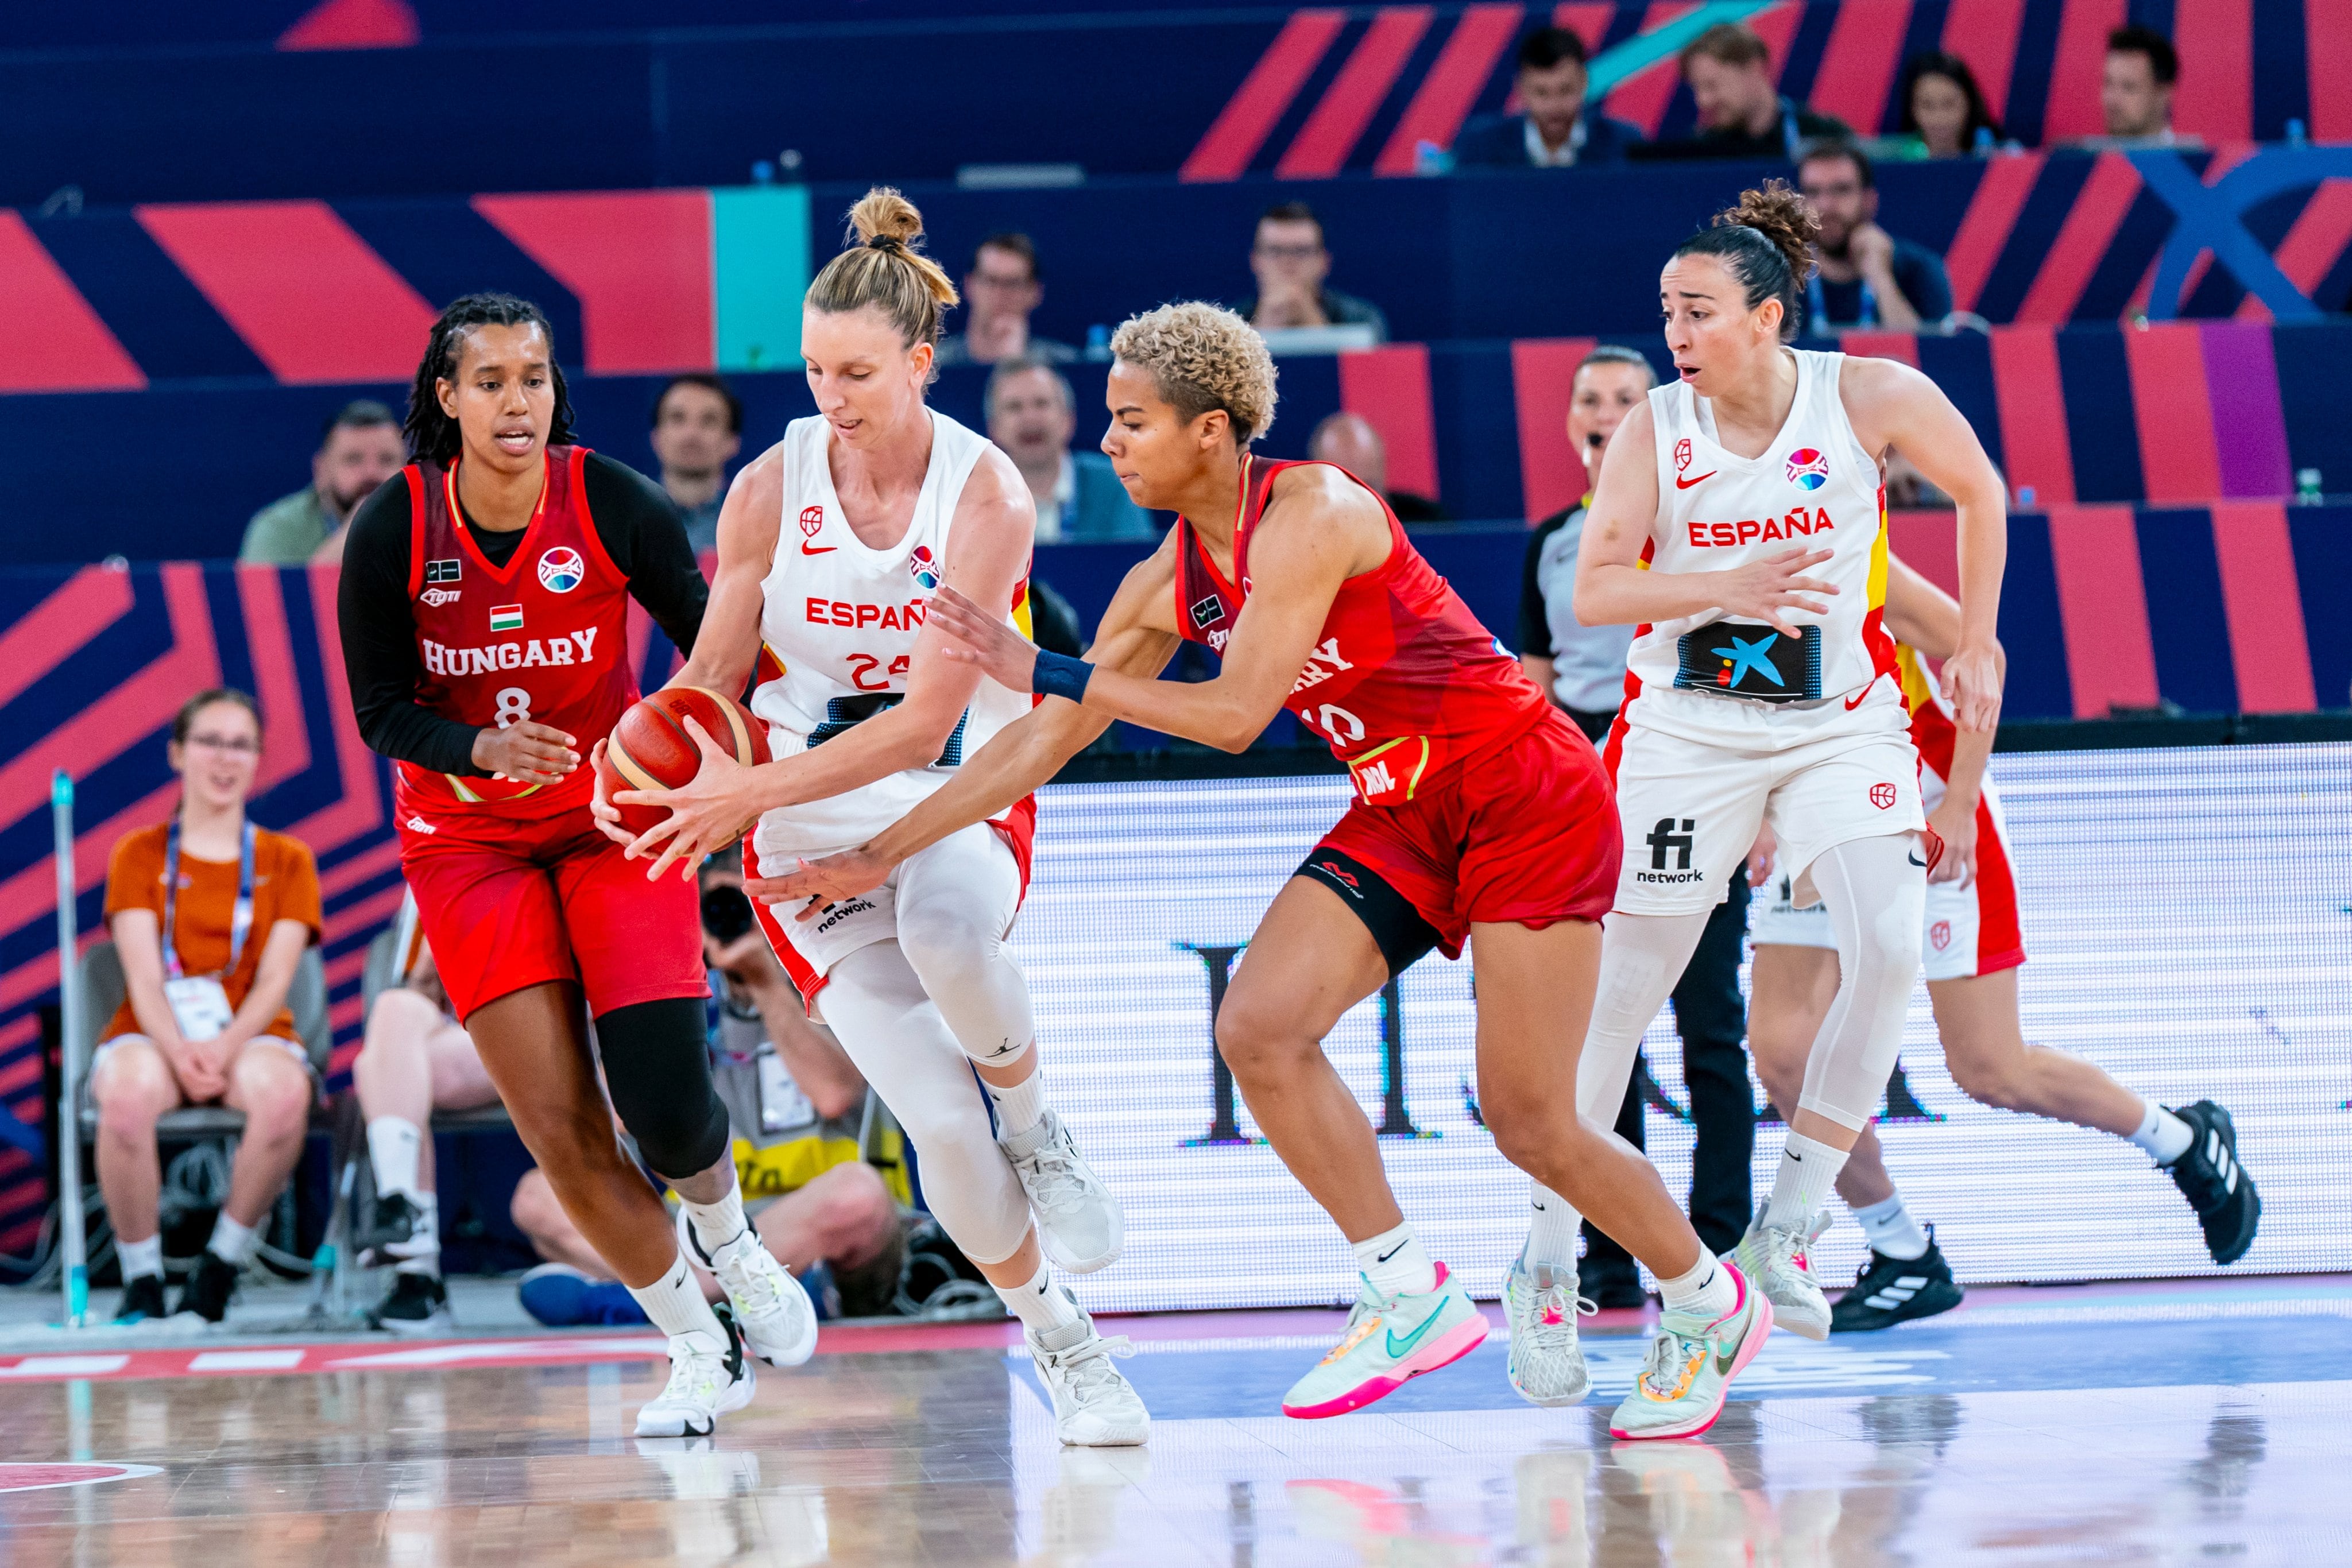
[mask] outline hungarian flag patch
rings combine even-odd
[[[524,623],[522,608],[519,603],[491,607],[489,612],[489,628],[494,632],[521,631]]]

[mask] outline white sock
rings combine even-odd
[[[396,1116],[381,1116],[371,1119],[365,1128],[370,1158],[377,1191],[384,1195],[398,1194],[413,1198],[418,1194],[422,1131],[415,1123]]]
[[[716,1202],[702,1204],[681,1199],[681,1205],[690,1219],[696,1239],[706,1252],[712,1255],[744,1234],[749,1227],[742,1202],[740,1187],[732,1166],[728,1169],[729,1186],[725,1194]]]
[[[145,1277],[161,1277],[163,1270],[160,1232],[142,1241],[131,1241],[117,1238],[117,1251],[122,1276],[126,1283],[134,1279]]]
[[[1045,1109],[1042,1071],[1032,1056],[1033,1070],[1029,1076],[1018,1083],[1006,1086],[982,1081],[997,1118],[997,1135],[1001,1141],[1008,1141],[1033,1130],[1043,1121]]]
[[[388,1247],[383,1250],[399,1260],[395,1271],[439,1277],[440,1270],[436,1196],[431,1193],[411,1194],[409,1200],[414,1207],[409,1240]]]
[[[1798,1229],[1807,1228],[1825,1206],[1836,1176],[1848,1157],[1848,1152],[1793,1133],[1789,1135],[1763,1222],[1768,1225]]]
[[[1042,1337],[1085,1321],[1085,1316],[1070,1294],[1052,1285],[1049,1268],[1041,1263],[1035,1277],[1023,1286],[994,1287],[1011,1312],[1033,1333]]]
[[[1872,1249],[1882,1255],[1898,1260],[1912,1260],[1924,1256],[1931,1242],[1927,1233],[1909,1213],[1899,1192],[1881,1203],[1853,1208],[1853,1215],[1864,1232]]]
[[[1520,1258],[1530,1270],[1540,1264],[1572,1272],[1576,1267],[1580,1216],[1559,1195],[1539,1183],[1531,1183],[1530,1197],[1531,1214],[1529,1230]]]
[[[257,1239],[257,1230],[235,1221],[225,1209],[218,1214],[215,1228],[207,1244],[208,1249],[226,1261],[241,1267],[250,1260]]]
[[[1360,1270],[1381,1294],[1391,1297],[1402,1293],[1425,1293],[1437,1289],[1435,1265],[1420,1244],[1411,1221],[1405,1221],[1388,1231],[1351,1245]]]
[[[642,1305],[653,1325],[670,1337],[697,1333],[708,1335],[712,1344],[723,1352],[729,1337],[703,1295],[698,1283],[681,1254],[660,1280],[646,1287],[629,1287],[630,1294]]]
[[[2146,1103],[2145,1113],[2139,1129],[2130,1135],[2129,1141],[2149,1154],[2159,1166],[2171,1165],[2190,1148],[2194,1135],[2186,1122],[2152,1101]]]
[[[1683,1275],[1658,1280],[1664,1310],[1696,1315],[1711,1323],[1731,1312],[1738,1302],[1738,1293],[1730,1274],[1719,1266],[1716,1256],[1702,1244],[1696,1262]]]

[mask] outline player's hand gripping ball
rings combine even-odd
[[[731,697],[698,686],[669,686],[645,697],[626,710],[613,729],[599,766],[600,780],[607,799],[619,790],[666,791],[690,784],[702,765],[702,754],[682,721],[690,716],[742,766],[756,766],[772,761],[765,724]],[[614,802],[623,824],[632,835],[640,834],[668,819],[669,810],[658,804]]]

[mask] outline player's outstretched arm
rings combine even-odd
[[[1289,470],[1276,477],[1268,505],[1250,540],[1248,565],[1252,584],[1215,678],[1204,683],[1168,683],[1103,668],[1087,674],[1077,698],[1086,709],[1234,752],[1244,750],[1271,721],[1305,668],[1339,589],[1349,577],[1379,568],[1391,548],[1386,515],[1372,494],[1335,468],[1316,465]],[[991,624],[980,607],[943,594],[931,617],[957,639],[947,653],[1016,691],[1034,691],[1040,656]],[[1160,610],[1172,622],[1172,604]]]
[[[805,899],[804,918],[834,901],[872,890],[900,862],[968,825],[997,816],[1045,783],[1109,727],[1110,713],[1062,701],[1046,701],[1004,729],[962,764],[951,780],[864,847],[801,864],[787,874],[746,882],[746,892],[773,904]],[[1173,618],[1174,555],[1172,535],[1153,556],[1131,570],[1105,615],[1086,660],[1103,674],[1115,674],[1140,681],[1154,681],[1180,646]]]
[[[1769,624],[1788,636],[1800,634],[1790,612],[1822,614],[1835,586],[1804,574],[1832,552],[1799,547],[1725,572],[1673,572],[1645,570],[1641,561],[1660,508],[1653,413],[1646,402],[1630,413],[1608,443],[1580,549],[1573,607],[1579,622],[1588,626],[1655,623],[1718,611]]]
[[[2002,689],[1996,629],[2007,552],[2006,486],[1969,423],[1934,382],[1917,370],[1890,360],[1848,358],[1841,374],[1841,391],[1858,438],[1873,453],[1891,448],[1907,457],[1931,483],[1952,497],[1957,508],[1961,626],[1958,645],[1945,661],[1943,677],[1960,730],[1990,733],[1997,727]]]
[[[1954,881],[1973,873],[1976,862],[1976,811],[1994,737],[1993,731],[1958,730],[1945,771],[1946,791],[1928,823],[1944,841],[1945,853],[1930,873],[1930,881]],[[1927,657],[1948,660],[1959,647],[1962,622],[1959,603],[1899,558],[1890,555],[1885,607],[1885,626],[1895,638]],[[1996,666],[2005,676],[2005,654],[1996,643]]]

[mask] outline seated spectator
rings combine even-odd
[[[1622,161],[1626,149],[1643,141],[1641,130],[1629,122],[1589,111],[1587,49],[1579,35],[1564,27],[1548,26],[1530,32],[1518,47],[1516,88],[1524,110],[1519,114],[1487,116],[1472,120],[1456,138],[1452,152],[1457,167],[1523,167],[1553,168]]]
[[[1374,343],[1387,340],[1387,327],[1383,314],[1370,302],[1323,287],[1332,266],[1320,223],[1307,203],[1292,201],[1268,207],[1257,225],[1250,262],[1260,292],[1239,306],[1238,313],[1262,332],[1305,328],[1352,325],[1369,326]]]
[[[266,507],[249,519],[240,548],[240,561],[284,566],[341,561],[345,526],[362,501],[405,465],[408,456],[398,418],[382,402],[363,399],[348,403],[326,423],[313,461],[310,485]]]
[[[882,1172],[860,1158],[859,1139],[867,1086],[829,1030],[808,1020],[804,1003],[754,922],[734,851],[708,862],[702,873],[704,945],[715,984],[724,991],[714,1046],[713,1077],[727,1110],[747,1216],[774,1257],[808,1286],[811,1269],[823,1262],[838,1301],[820,1301],[820,1312],[861,1317],[888,1314],[896,1301],[909,1226],[903,1180],[895,1193]],[[548,1263],[524,1276],[524,1308],[550,1326],[642,1322],[642,1312],[564,1213],[542,1174],[526,1174],[512,1197],[511,1217]],[[717,1282],[698,1268],[707,1297],[721,1300]]]
[[[1820,222],[1816,273],[1807,283],[1808,296],[1803,329],[1813,332],[1849,327],[1874,327],[1904,333],[1938,325],[1953,308],[1949,279],[1941,258],[1922,246],[1889,235],[1875,221],[1878,199],[1871,161],[1856,143],[1836,141],[1809,144],[1799,156],[1799,188]]]
[[[2105,137],[2085,140],[2084,145],[2129,149],[2202,145],[2196,138],[2177,135],[2169,119],[2180,65],[2172,42],[2158,31],[2137,24],[2117,28],[2108,35],[2101,84],[2101,102]]]
[[[661,484],[683,517],[689,542],[698,555],[715,549],[718,520],[727,490],[727,466],[741,450],[742,402],[723,377],[695,371],[672,378],[658,395],[653,408],[650,444],[659,464]]]
[[[1964,156],[1978,151],[1980,141],[1990,146],[2002,141],[2002,132],[1968,63],[1956,55],[1941,50],[1919,53],[1905,63],[1896,97],[1901,107],[1898,134],[1916,140],[1919,155],[1933,159]]]
[[[1625,625],[1582,626],[1574,616],[1571,601],[1585,507],[1583,500],[1538,522],[1525,558],[1517,634],[1525,670],[1597,745],[1606,732],[1623,696],[1627,658],[1635,629]],[[1574,374],[1566,426],[1569,444],[1588,474],[1587,499],[1595,482],[1607,440],[1655,383],[1654,371],[1640,351],[1621,344],[1600,344],[1585,356]]]
[[[380,992],[367,1014],[362,1048],[352,1062],[352,1085],[361,1109],[376,1196],[374,1207],[356,1228],[354,1241],[365,1261],[391,1261],[396,1269],[391,1290],[372,1318],[377,1326],[399,1334],[433,1334],[453,1327],[441,1270],[437,1204],[430,1122],[433,1112],[473,1109],[499,1103],[499,1097],[469,1037],[450,1010],[428,950],[420,940],[415,962],[398,985]]]
[[[1066,379],[1051,365],[1024,357],[999,361],[989,378],[984,398],[988,437],[1014,461],[1035,500],[1037,543],[1155,540],[1160,533],[1150,514],[1134,505],[1108,458],[1097,452],[1071,450],[1076,423],[1073,392]]]
[[[1339,465],[1382,496],[1400,521],[1411,525],[1451,520],[1443,507],[1433,499],[1388,488],[1385,444],[1376,429],[1360,414],[1344,412],[1328,416],[1314,428],[1308,445],[1308,457]]]
[[[1769,46],[1753,29],[1742,23],[1721,23],[1708,28],[1683,48],[1679,57],[1682,75],[1693,92],[1697,112],[1697,135],[1680,142],[1647,144],[1632,154],[1638,157],[1793,160],[1804,141],[1824,137],[1851,138],[1853,131],[1835,117],[1817,113],[1778,92]]]
[[[169,822],[131,832],[113,846],[105,910],[126,983],[126,997],[102,1035],[89,1065],[89,1097],[98,1110],[96,1167],[125,1280],[118,1323],[164,1315],[157,1120],[184,1105],[226,1104],[246,1115],[224,1206],[175,1309],[214,1324],[222,1321],[263,1221],[299,1158],[316,1092],[309,1057],[286,1002],[300,957],[321,935],[321,898],[312,852],[298,840],[255,827],[245,811],[261,759],[262,728],[257,706],[243,693],[215,688],[192,698],[176,715],[167,756],[182,780],[179,804]]]
[[[963,281],[966,326],[964,331],[940,339],[936,361],[939,365],[993,364],[1015,357],[1047,363],[1066,363],[1079,359],[1078,350],[1070,345],[1030,334],[1030,318],[1042,301],[1042,270],[1034,243],[1024,234],[1005,231],[982,241]]]

